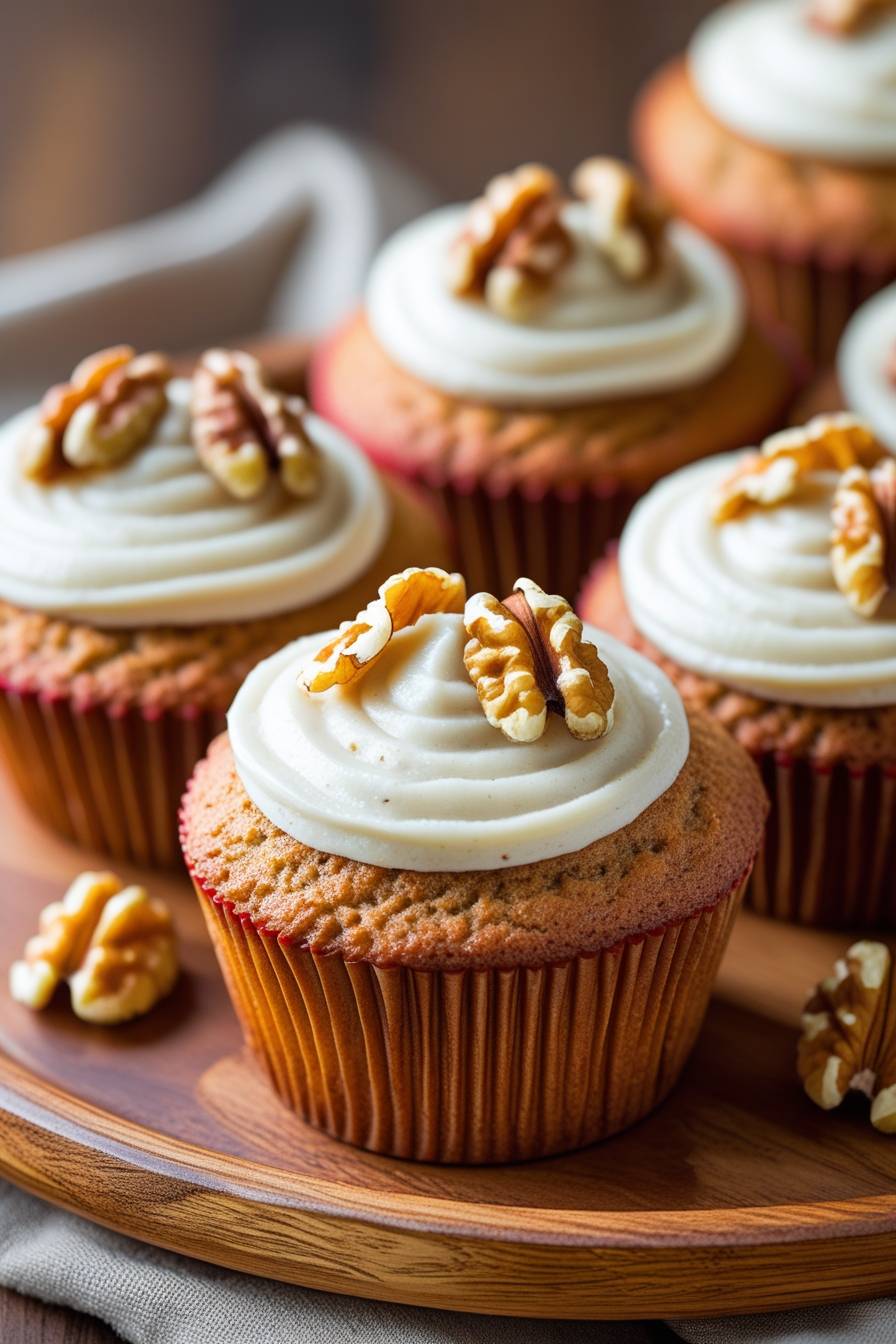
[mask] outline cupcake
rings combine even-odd
[[[171,377],[166,359],[121,348],[86,359],[68,383],[50,391],[39,409],[23,412],[0,433],[0,755],[25,800],[48,825],[84,847],[149,864],[177,861],[177,806],[190,770],[224,722],[224,713],[248,670],[285,641],[327,625],[369,589],[372,573],[446,555],[439,523],[406,489],[380,480],[365,458],[339,431],[267,385],[261,366],[240,352],[208,352],[192,380]]]
[[[223,734],[196,768],[182,807],[182,847],[244,1035],[284,1102],[306,1120],[351,1143],[395,1156],[442,1162],[494,1162],[536,1157],[590,1143],[631,1124],[659,1103],[676,1081],[698,1031],[718,963],[761,837],[765,805],[759,778],[745,754],[706,716],[687,717],[678,693],[660,669],[612,638],[582,627],[565,602],[524,579],[503,603],[482,592],[465,603],[461,577],[431,570],[394,576],[380,588],[380,598],[336,632],[297,641],[256,667],[236,697]]]
[[[685,224],[669,221],[662,206],[622,163],[592,158],[577,169],[570,200],[551,171],[531,164],[495,179],[473,205],[443,208],[405,227],[388,242],[371,269],[365,307],[312,356],[308,385],[314,406],[358,441],[379,466],[438,493],[453,524],[462,564],[471,584],[507,590],[521,569],[558,591],[574,591],[589,563],[616,537],[634,500],[661,475],[717,448],[720,436],[730,448],[777,427],[792,387],[788,362],[745,320],[740,282],[720,250]]]
[[[748,900],[763,913],[808,924],[896,928],[896,463],[861,422],[841,414],[773,436],[758,454],[724,455],[687,467],[656,486],[636,508],[623,534],[617,559],[597,568],[584,591],[579,610],[654,658],[672,677],[688,705],[707,712],[755,756],[772,802],[765,846],[754,870]]]
[[[651,178],[686,217],[726,247],[738,265],[756,314],[792,328],[810,360],[821,367],[830,361],[846,321],[860,302],[896,276],[896,15],[872,0],[739,0],[715,10],[698,29],[687,56],[659,72],[637,103],[633,132],[637,155]]]

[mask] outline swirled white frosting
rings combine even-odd
[[[702,101],[720,121],[744,136],[777,149],[839,161],[896,163],[896,16],[885,15],[860,32],[839,37],[816,29],[807,19],[807,0],[739,0],[721,6],[697,29],[688,54],[691,73]]]
[[[394,361],[428,383],[451,394],[501,405],[549,406],[660,391],[706,379],[728,359],[743,333],[744,318],[741,291],[730,265],[712,243],[682,223],[670,228],[670,260],[653,278],[637,283],[623,281],[589,239],[586,205],[574,202],[565,208],[564,219],[575,243],[571,262],[559,272],[545,300],[527,322],[515,322],[492,311],[482,300],[454,296],[445,282],[445,253],[462,226],[466,207],[447,207],[406,226],[389,241],[372,267],[367,296],[368,319],[378,341]]]
[[[722,525],[711,521],[713,492],[737,462],[737,454],[725,454],[690,466],[661,481],[639,502],[625,528],[620,547],[621,575],[626,601],[636,627],[664,653],[688,669],[764,698],[808,705],[856,707],[896,703],[896,592],[889,595],[873,619],[857,615],[834,584],[830,558],[832,474],[808,478],[791,500],[775,508],[757,509]]]
[[[543,738],[532,744],[513,743],[488,724],[462,660],[465,632],[460,614],[429,615],[394,637],[381,659],[357,682],[312,697],[297,687],[297,672],[324,637],[299,640],[256,667],[238,693],[227,719],[237,770],[249,797],[273,823],[304,844],[362,862],[421,871],[458,871],[509,867],[575,851],[631,822],[673,783],[690,749],[687,722],[678,694],[660,669],[605,634],[586,628],[609,668],[616,692],[614,727],[605,737],[588,743],[574,740],[559,717],[551,715]]]
[[[33,410],[15,418],[0,436],[0,596],[21,607],[112,628],[165,624],[181,625],[249,619],[305,607],[339,590],[371,564],[382,547],[388,523],[388,502],[377,476],[363,455],[328,423],[311,416],[308,427],[324,458],[323,482],[319,494],[308,502],[293,499],[274,481],[255,501],[235,501],[200,465],[189,438],[189,381],[173,380],[168,389],[169,407],[148,443],[124,464],[104,471],[69,472],[47,486],[26,479],[19,468],[18,439]]]
[[[889,372],[896,349],[896,285],[892,285],[865,303],[851,319],[841,340],[837,355],[837,372],[846,405],[868,421],[880,439],[896,453],[896,389]]]

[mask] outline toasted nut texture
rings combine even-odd
[[[77,468],[107,467],[125,459],[145,442],[166,407],[165,387],[173,372],[166,357],[155,352],[138,356],[130,346],[116,346],[90,356],[77,365],[69,382],[49,388],[41,403],[37,421],[25,432],[20,450],[23,472],[34,480],[49,481],[68,465]]]
[[[354,681],[366,672],[384,652],[393,634],[416,623],[423,615],[463,611],[466,592],[465,582],[461,575],[432,567],[407,569],[390,577],[378,588],[379,595],[353,620],[343,622],[334,638],[321,648],[307,663],[300,673],[300,686],[309,693],[316,694]]]
[[[836,35],[848,35],[856,32],[869,25],[896,7],[893,0],[811,0],[807,13],[810,21],[815,27]]]
[[[579,740],[591,740],[605,735],[612,726],[614,691],[609,674],[594,645],[582,638],[582,623],[564,598],[546,593],[530,579],[519,578],[512,594],[501,602],[488,593],[478,593],[467,601],[464,616],[468,639],[463,658],[488,721],[513,741],[530,742],[539,739],[545,730],[548,708],[563,714],[568,731]]]
[[[572,255],[572,243],[561,217],[563,203],[557,178],[545,166],[528,164],[493,179],[469,210],[462,230],[452,244],[447,255],[447,282],[452,292],[463,297],[482,296],[495,311],[513,320],[523,320],[547,291],[553,278]]]
[[[469,638],[464,651],[464,661],[488,722],[516,742],[531,742],[541,737],[546,727],[547,701],[538,680],[534,650],[524,627],[504,604],[490,594],[480,591],[467,601],[464,611],[465,628]]]
[[[788,429],[772,435],[764,441],[759,452],[746,455],[732,474],[720,487],[715,500],[713,516],[715,522],[722,523],[738,517],[754,506],[772,507],[792,496],[799,481],[813,472],[843,472],[856,465],[871,467],[887,455],[885,450],[865,423],[847,412],[816,416],[804,426]]]
[[[321,475],[321,458],[305,426],[306,405],[301,398],[277,391],[270,385],[259,359],[242,351],[212,349],[205,352],[194,370],[191,401],[193,442],[202,465],[236,498],[249,499],[261,494],[273,474],[277,474],[287,492],[299,498],[310,498],[318,492]]]
[[[562,201],[559,195],[552,195],[538,202],[510,236],[487,275],[484,294],[486,302],[492,309],[510,320],[523,321],[530,317],[550,287],[555,276],[571,258],[573,249],[571,238],[562,220]]]
[[[863,941],[855,943],[836,964],[832,975],[821,982],[808,1001],[802,1016],[802,1033],[798,1048],[797,1069],[807,1095],[825,1110],[838,1106],[848,1091],[857,1090],[871,1098],[871,1121],[881,1132],[896,1133],[896,1004],[894,1000],[892,958],[886,944]]]
[[[669,212],[653,191],[624,163],[609,157],[597,156],[583,161],[572,176],[573,189],[589,206],[594,241],[621,278],[634,282],[649,278],[662,264]]]
[[[852,467],[842,475],[835,492],[832,511],[831,561],[835,582],[858,614],[869,617],[874,615],[893,583],[894,551],[896,547],[896,459],[891,458],[869,471],[860,466]]]
[[[10,988],[13,999],[35,1010],[45,1008],[61,981],[68,981],[73,1011],[84,1021],[112,1025],[146,1013],[173,988],[178,974],[177,947],[171,919],[165,905],[138,886],[125,886],[111,873],[85,872],[75,879],[62,900],[45,907],[39,918],[39,931],[26,945],[23,959],[14,963],[10,972]]]

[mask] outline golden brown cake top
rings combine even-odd
[[[883,273],[896,262],[896,164],[867,166],[859,162],[837,163],[813,154],[792,154],[743,138],[719,122],[701,102],[682,60],[664,69],[648,87],[637,108],[634,133],[638,155],[650,175],[687,218],[706,229],[748,249],[769,250],[785,259],[799,260],[813,255],[832,267],[856,261]]]
[[[739,446],[765,433],[782,414],[792,387],[792,373],[783,357],[751,327],[738,350],[720,371],[696,386],[550,409],[503,408],[443,393],[392,362],[374,338],[366,320],[360,315],[321,349],[312,362],[310,378],[314,406],[357,438],[380,464],[438,484],[479,485],[498,495],[514,488],[538,496],[555,488],[641,491],[663,473],[709,453]]]
[[[359,863],[303,846],[269,821],[249,799],[236,772],[227,737],[218,738],[196,772],[183,806],[182,836],[186,858],[204,892],[267,933],[305,945],[318,954],[332,953],[385,966],[460,968],[546,964],[610,946],[711,905],[736,884],[752,862],[760,842],[767,804],[755,768],[724,732],[701,715],[691,717],[691,753],[673,785],[630,824],[577,852],[509,869],[460,872],[414,872]]]

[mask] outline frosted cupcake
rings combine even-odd
[[[482,593],[465,602],[460,576],[431,571],[398,574],[381,586],[379,599],[335,632],[289,645],[250,673],[228,716],[228,736],[216,740],[194,774],[182,808],[182,845],[229,989],[249,1043],[285,1102],[306,1119],[347,1141],[398,1156],[445,1162],[505,1161],[542,1155],[595,1141],[636,1121],[668,1094],[691,1048],[761,834],[765,805],[756,771],[721,728],[698,715],[689,722],[674,686],[654,664],[576,620],[565,602],[524,579],[503,603]]]
[[[727,455],[687,468],[659,484],[637,507],[622,537],[618,561],[599,567],[583,594],[580,610],[655,658],[674,679],[688,704],[706,710],[756,757],[773,805],[765,845],[751,880],[750,901],[762,912],[815,925],[896,927],[896,464],[860,421],[837,415],[772,437],[759,454]]]
[[[831,361],[841,331],[856,306],[896,275],[896,13],[876,0],[740,0],[715,10],[698,29],[686,57],[663,70],[646,89],[637,106],[633,133],[638,154],[651,178],[686,217],[728,248],[744,277],[753,306],[759,315],[790,326],[812,360],[822,366]]]
[[[208,352],[192,380],[173,378],[163,356],[137,356],[125,346],[90,358],[41,404],[11,421],[0,436],[0,753],[25,799],[47,824],[86,847],[145,862],[172,862],[177,856],[176,812],[181,791],[193,765],[222,724],[235,691],[253,664],[290,638],[330,623],[369,586],[371,571],[444,555],[439,525],[406,491],[385,485],[343,434],[269,387],[258,363],[237,352]]]
[[[573,591],[587,566],[617,534],[634,500],[661,475],[722,446],[732,447],[777,427],[792,383],[788,364],[745,319],[740,284],[720,250],[685,224],[669,221],[662,207],[622,163],[593,158],[576,170],[571,200],[549,170],[532,164],[495,179],[474,205],[444,208],[405,227],[387,244],[371,269],[364,310],[322,346],[310,364],[311,399],[318,410],[354,437],[381,467],[438,491],[453,522],[462,562],[471,583],[508,589],[521,569],[560,591]]]

